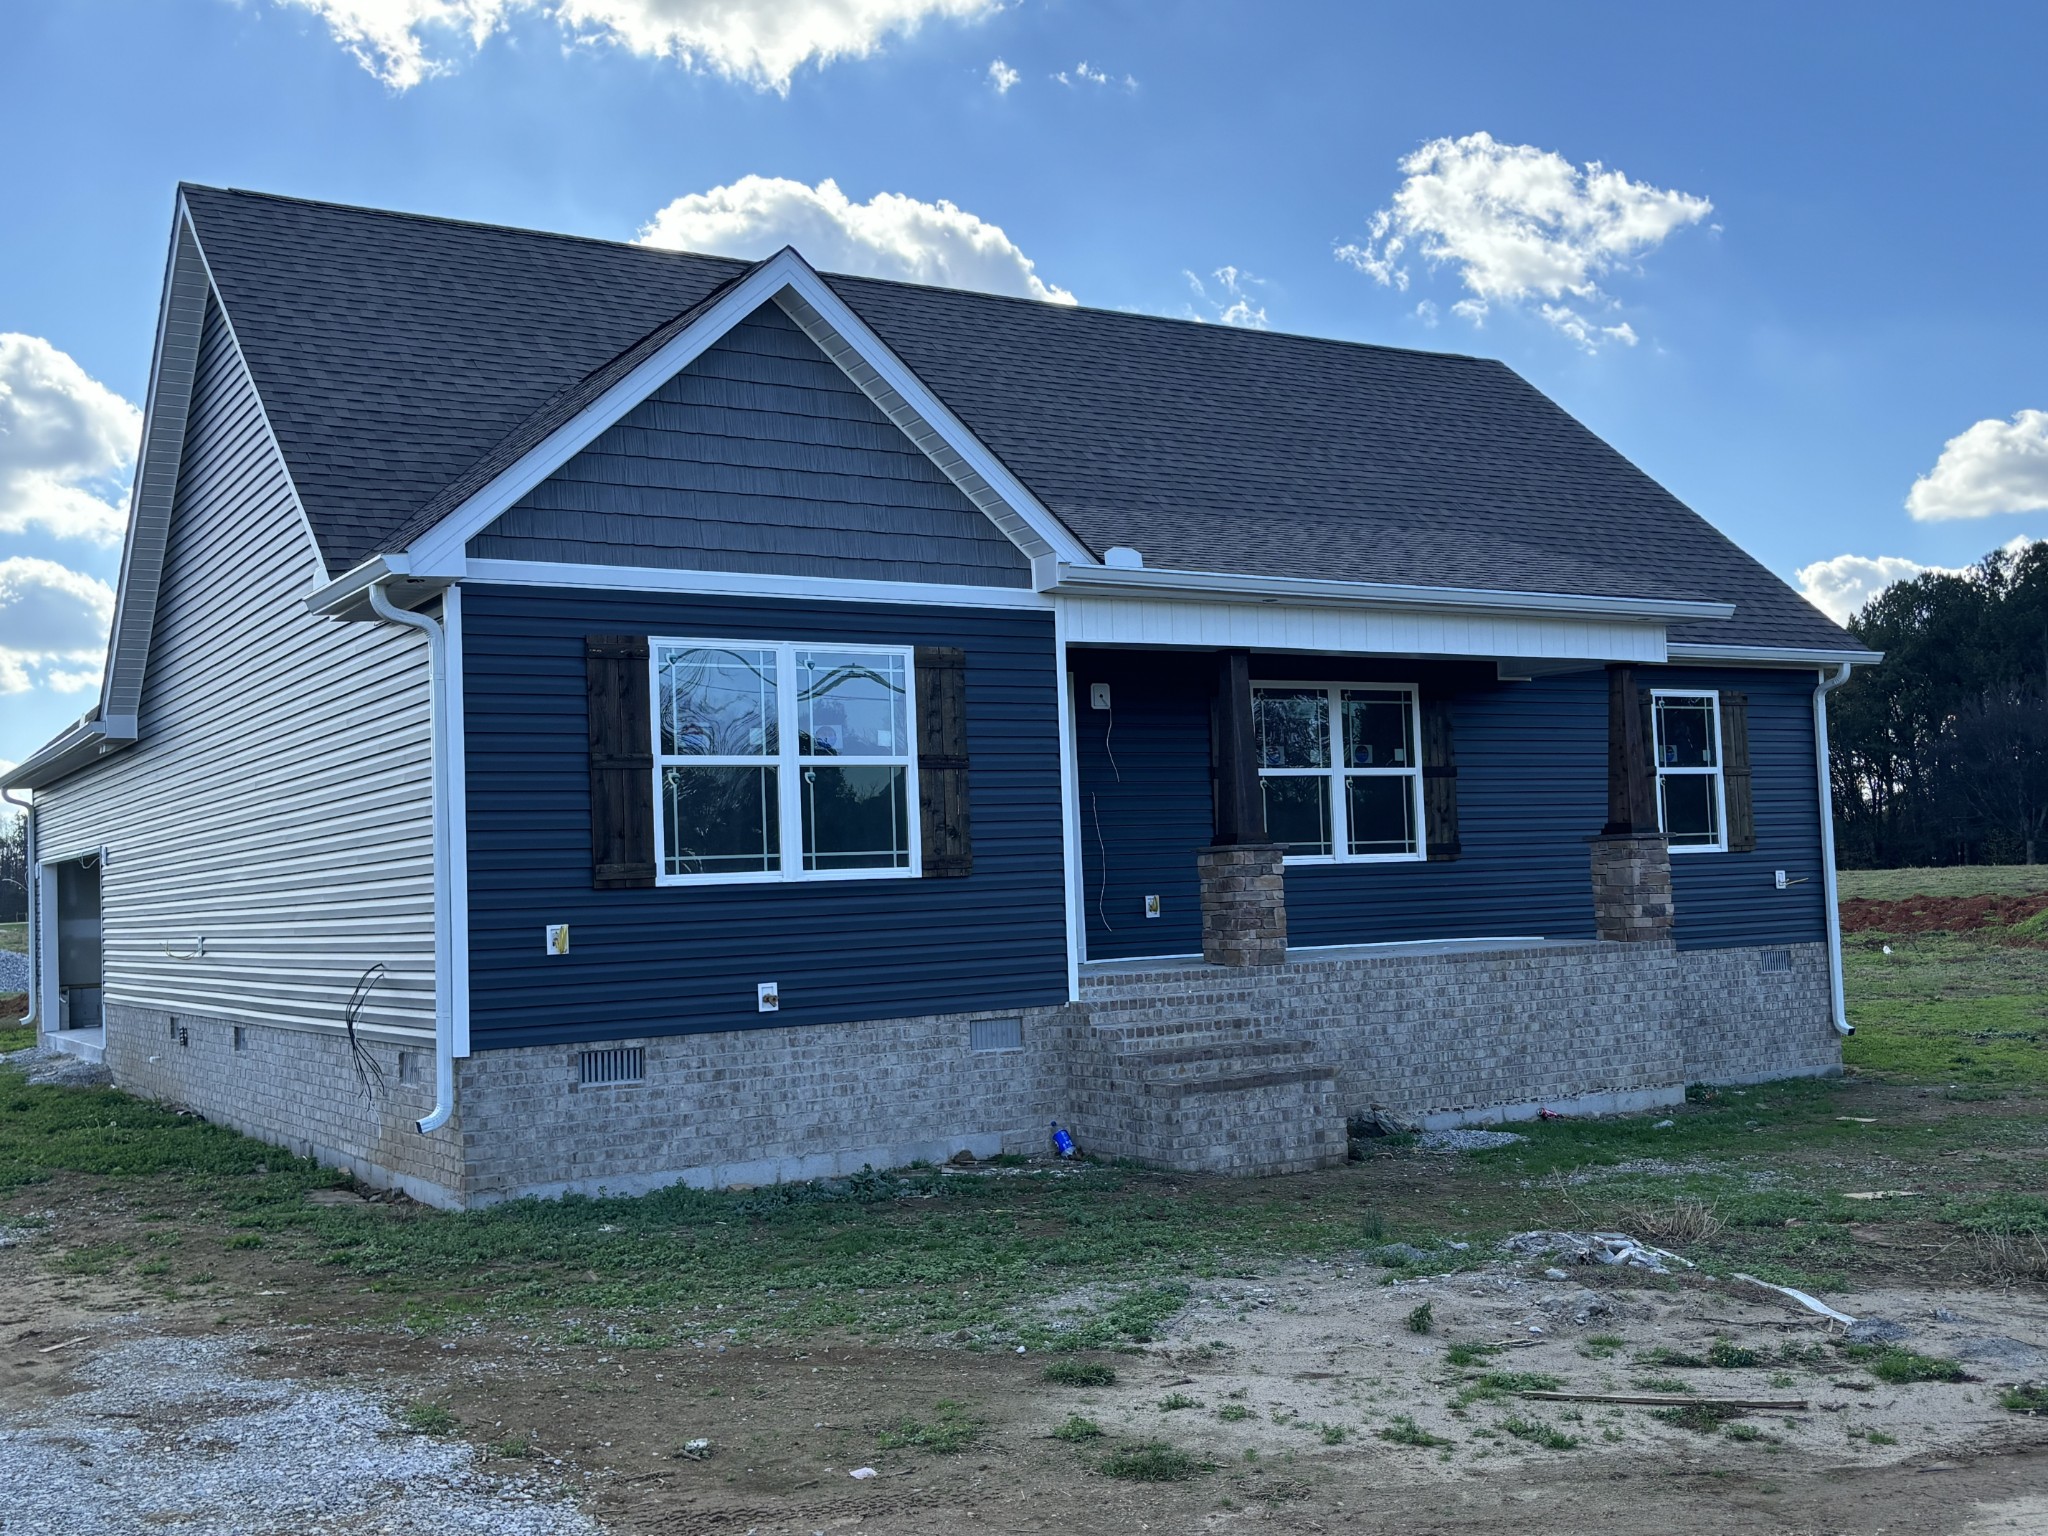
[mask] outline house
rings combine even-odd
[[[1827,690],[1876,657],[1503,364],[817,273],[792,249],[753,263],[188,185],[179,194],[109,660],[98,707],[5,778],[34,795],[38,1012],[49,1039],[103,1057],[118,1083],[449,1207],[565,1191],[758,1182],[1043,1145],[1055,1120],[1090,1150],[1190,1169],[1279,1172],[1342,1158],[1348,1114],[1441,1125],[1672,1104],[1687,1085],[1836,1072],[1843,1033],[1824,729]]]

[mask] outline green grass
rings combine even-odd
[[[1867,932],[1844,935],[1844,976],[1850,1019],[1858,1033],[1843,1044],[1846,1065],[1900,1081],[2012,1091],[2048,1089],[2048,949],[2041,935],[2030,934],[2027,946],[2005,942],[2006,929],[1986,928],[1964,932],[1901,935]],[[2048,867],[2036,871],[2048,890]]]
[[[1058,1359],[1048,1364],[1042,1372],[1043,1380],[1058,1385],[1076,1387],[1104,1387],[1114,1384],[1118,1375],[1112,1366],[1104,1362]]]
[[[0,950],[26,954],[27,949],[27,924],[23,922],[0,923]]]
[[[1420,1448],[1440,1448],[1450,1446],[1453,1442],[1447,1439],[1433,1435],[1419,1427],[1411,1415],[1396,1415],[1389,1424],[1378,1431],[1378,1438],[1391,1443]]]
[[[404,1428],[413,1433],[440,1436],[452,1434],[459,1427],[456,1417],[443,1406],[419,1401],[406,1407],[399,1416],[399,1421]]]
[[[962,1404],[950,1401],[939,1401],[934,1407],[930,1421],[905,1417],[878,1436],[877,1445],[883,1449],[917,1448],[936,1454],[958,1454],[970,1448],[980,1437],[983,1427],[980,1421],[968,1415]]]
[[[1848,1344],[1841,1347],[1842,1355],[1861,1364],[1872,1375],[1889,1384],[1900,1385],[1922,1382],[1959,1382],[1968,1378],[1965,1369],[1956,1360],[1928,1356],[1894,1346]]]
[[[1191,1478],[1207,1468],[1188,1453],[1163,1442],[1154,1441],[1118,1447],[1105,1456],[1098,1466],[1105,1475],[1122,1479],[1150,1482],[1182,1481]]]
[[[1838,887],[1841,898],[1893,901],[1912,896],[1964,897],[1978,895],[2021,895],[2048,892],[2048,865],[1996,865],[1882,870],[1839,870]]]
[[[1433,1304],[1426,1301],[1410,1311],[1405,1317],[1405,1325],[1410,1332],[1427,1336],[1433,1329]]]
[[[1241,1422],[1253,1417],[1253,1410],[1243,1403],[1226,1403],[1217,1409],[1216,1416],[1221,1422]]]
[[[2009,1389],[2002,1393],[1999,1400],[2002,1407],[2008,1411],[2028,1415],[2048,1415],[2048,1384],[2028,1383]]]
[[[1502,1431],[1519,1439],[1553,1450],[1568,1450],[1577,1448],[1581,1443],[1578,1437],[1559,1431],[1545,1421],[1511,1415],[1500,1421],[1499,1427]]]
[[[1161,1399],[1158,1404],[1159,1411],[1170,1412],[1199,1408],[1204,1405],[1197,1399],[1176,1391]]]
[[[1081,1442],[1101,1437],[1104,1432],[1095,1421],[1079,1415],[1071,1415],[1051,1432],[1053,1438],[1069,1442]]]
[[[1723,1405],[1707,1403],[1695,1403],[1649,1410],[1651,1417],[1695,1433],[1717,1434],[1725,1422],[1741,1416],[1742,1410]]]
[[[1447,1347],[1446,1358],[1448,1364],[1455,1367],[1464,1367],[1479,1364],[1500,1352],[1500,1346],[1492,1344],[1468,1342],[1454,1342]]]
[[[32,1027],[14,1026],[0,1027],[0,1054],[26,1049],[35,1044],[35,1031]]]

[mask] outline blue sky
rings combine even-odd
[[[2014,6],[1579,7],[918,0],[70,0],[0,8],[0,129],[8,143],[0,247],[0,759],[17,759],[90,705],[107,590],[118,570],[118,503],[146,377],[175,182],[186,179],[631,240],[653,221],[664,238],[756,255],[790,237],[820,264],[1075,295],[1083,303],[1502,357],[1776,570],[1839,606],[1921,566],[1961,566],[2011,538],[2048,533],[2048,314],[2039,273],[2048,225],[2040,168],[2048,111],[2034,65],[2048,43],[2048,11]]]

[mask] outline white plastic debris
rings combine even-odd
[[[1745,1273],[1738,1273],[1733,1276],[1735,1280],[1753,1284],[1779,1293],[1797,1302],[1811,1311],[1848,1326],[1856,1323],[1857,1319],[1830,1307],[1804,1292],[1793,1288],[1764,1281]]]
[[[848,1475],[855,1480],[867,1480],[879,1476],[875,1468],[863,1466],[852,1470]]]
[[[1669,1273],[1668,1263],[1689,1269],[1697,1267],[1682,1257],[1647,1244],[1622,1233],[1581,1233],[1558,1231],[1530,1231],[1506,1238],[1501,1245],[1511,1253],[1530,1258],[1553,1256],[1567,1263],[1593,1263],[1639,1267],[1657,1273]]]
[[[1659,1129],[1672,1128],[1676,1125],[1674,1120],[1668,1118],[1655,1123],[1653,1127]]]

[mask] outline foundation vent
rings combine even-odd
[[[1772,949],[1762,952],[1760,969],[1764,973],[1788,973],[1792,970],[1791,955],[1787,949]]]
[[[969,1047],[972,1052],[980,1053],[1022,1051],[1024,1044],[1021,1017],[970,1020],[969,1025]]]
[[[638,1082],[645,1080],[645,1048],[636,1046],[586,1050],[578,1053],[578,1077],[580,1085],[599,1085]]]

